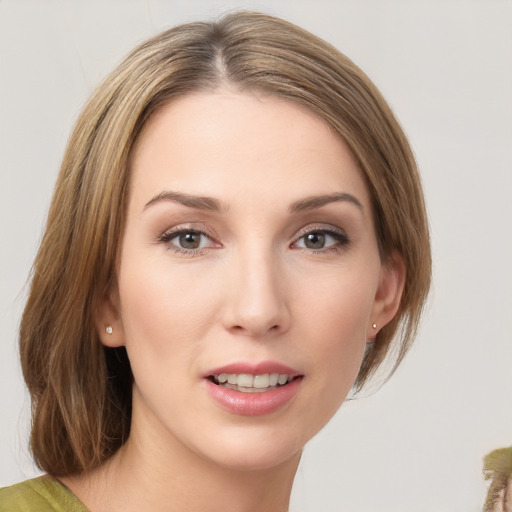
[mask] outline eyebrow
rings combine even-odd
[[[215,198],[203,196],[196,196],[184,193],[169,191],[163,191],[145,204],[144,210],[155,204],[162,202],[175,202],[191,208],[220,213],[227,211],[228,207]],[[341,193],[337,193],[307,197],[294,202],[290,206],[289,211],[295,213],[317,209],[334,202],[348,202],[353,204],[363,213],[364,209],[360,201],[352,194],[339,192]]]
[[[215,212],[219,213],[227,210],[227,206],[223,205],[220,201],[214,198],[201,196],[197,196],[171,191],[164,191],[154,197],[144,205],[144,210],[153,205],[162,202],[175,202],[191,208]]]
[[[294,202],[290,207],[290,212],[301,212],[316,209],[334,202],[349,202],[356,206],[360,211],[364,213],[364,209],[362,203],[354,196],[352,194],[340,192],[341,193],[337,193],[308,197]]]

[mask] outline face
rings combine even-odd
[[[113,333],[101,335],[106,345],[126,345],[134,376],[132,437],[158,439],[159,446],[173,446],[223,466],[237,469],[268,468],[297,456],[306,442],[328,421],[343,402],[357,375],[367,341],[376,335],[373,322],[380,328],[393,316],[400,287],[396,272],[380,262],[368,191],[357,164],[344,142],[321,120],[299,106],[274,97],[225,91],[185,95],[162,108],[147,124],[134,149],[129,203],[118,268],[118,290],[100,321],[114,325]]]

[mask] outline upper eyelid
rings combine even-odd
[[[305,235],[310,233],[319,232],[332,233],[344,235],[348,238],[348,234],[347,234],[346,230],[336,226],[327,224],[318,224],[320,225],[306,226],[297,231],[295,237],[300,238]]]
[[[202,223],[187,223],[184,225],[180,224],[166,229],[162,232],[159,238],[166,236],[177,235],[181,233],[192,232],[196,233],[201,234],[213,240],[216,236],[214,232]]]
[[[205,236],[210,237],[208,233],[201,229],[195,228],[171,228],[165,231],[164,231],[163,235],[178,235],[184,233],[193,233],[205,235]]]

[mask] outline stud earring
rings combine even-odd
[[[112,326],[110,325],[105,327],[105,332],[108,334],[112,334],[113,330]]]
[[[377,324],[375,323],[372,324],[373,329],[377,329]]]

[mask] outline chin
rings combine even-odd
[[[242,454],[225,454],[216,462],[219,466],[232,471],[241,472],[251,472],[266,471],[290,464],[298,464],[302,453],[302,449],[296,452],[290,453],[278,453],[274,452],[270,453],[267,452],[263,453],[253,448]]]
[[[281,434],[266,434],[254,432],[254,428],[242,428],[236,433],[227,433],[220,439],[212,439],[210,443],[205,444],[205,451],[202,451],[202,455],[219,466],[234,471],[256,471],[267,470],[288,464],[298,464],[305,443],[298,440],[288,431]]]

